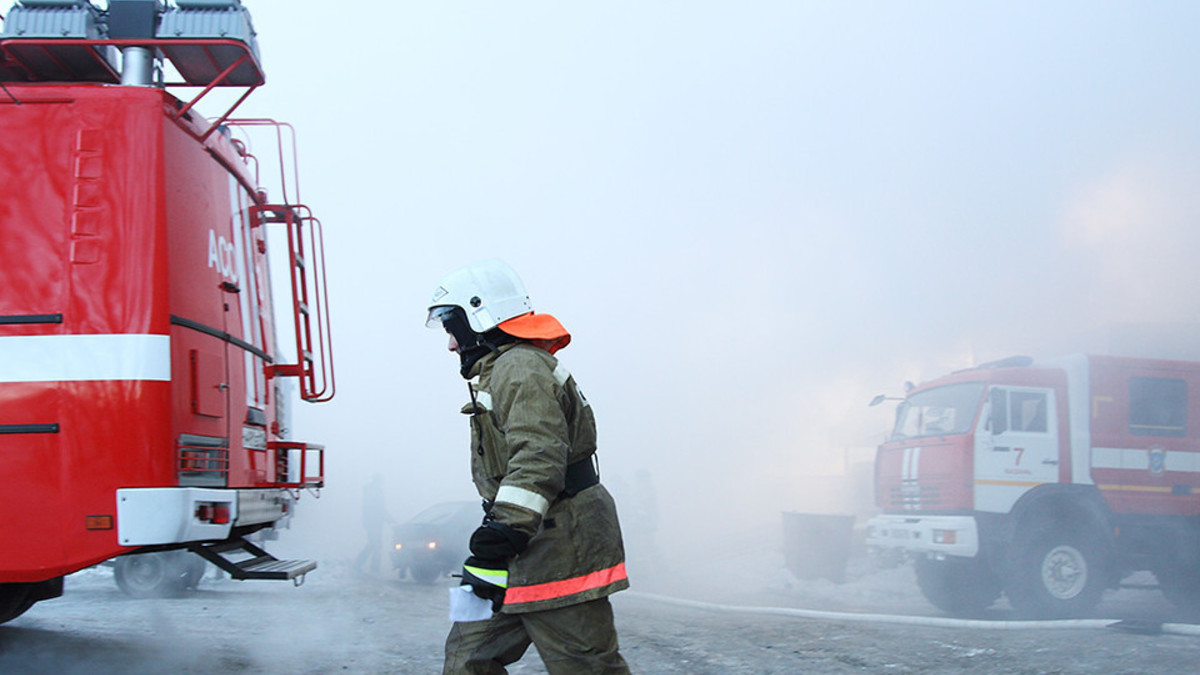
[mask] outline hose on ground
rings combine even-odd
[[[841,622],[879,623],[916,626],[997,630],[1117,628],[1139,633],[1159,633],[1200,636],[1200,625],[1179,623],[1163,623],[1114,619],[1085,619],[1000,621],[902,615],[828,611],[774,607],[737,606],[689,600],[660,595],[632,592],[628,595],[651,601],[713,612],[770,616],[785,616],[805,619]]]

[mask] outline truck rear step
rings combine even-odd
[[[294,580],[303,576],[317,567],[316,561],[302,560],[280,560],[243,538],[238,538],[220,542],[193,544],[189,549],[230,574],[232,578],[240,580],[253,579],[282,580]]]

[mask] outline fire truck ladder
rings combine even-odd
[[[294,580],[298,584],[303,581],[303,576],[317,567],[316,561],[306,560],[280,560],[240,536],[239,538],[217,542],[191,544],[189,549],[228,573],[236,580],[261,579],[266,580]]]
[[[252,207],[252,226],[283,225],[288,241],[288,265],[292,292],[296,363],[267,365],[267,377],[297,377],[300,384],[300,397],[307,402],[316,403],[332,400],[335,390],[332,339],[325,268],[323,229],[321,223],[301,200],[295,130],[290,125],[266,118],[226,119],[225,126],[237,128],[265,127],[273,130],[276,140],[278,179],[282,203],[266,203],[266,191],[259,191],[261,202]]]
[[[282,223],[286,228],[289,246],[289,262],[292,293],[297,362],[293,364],[276,364],[267,366],[267,376],[298,377],[300,384],[300,397],[307,402],[323,402],[332,399],[335,390],[330,325],[324,263],[323,235],[319,222],[303,204],[289,205],[260,205],[253,208],[259,223]]]

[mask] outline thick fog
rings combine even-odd
[[[867,408],[870,397],[962,367],[1015,354],[1047,357],[1076,352],[1114,352],[1194,358],[1200,307],[1200,190],[1200,50],[1195,39],[1200,7],[1189,3],[1068,2],[944,3],[849,2],[341,3],[250,1],[269,82],[238,113],[290,121],[299,133],[303,196],[325,223],[338,390],[333,403],[296,410],[297,437],[327,445],[327,486],[319,500],[305,499],[286,545],[328,559],[351,559],[363,542],[357,516],[363,486],[376,472],[385,476],[390,514],[400,520],[437,501],[475,498],[468,471],[466,389],[444,335],[423,326],[430,292],[442,274],[473,260],[500,256],[521,272],[538,311],[556,314],[575,337],[560,356],[592,402],[599,424],[601,473],[625,513],[638,494],[639,474],[652,480],[659,510],[658,548],[665,562],[697,564],[720,543],[777,534],[781,511],[868,514],[871,458],[892,417],[889,405]]]

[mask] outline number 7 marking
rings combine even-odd
[[[1024,448],[1013,448],[1016,453],[1017,457],[1016,461],[1016,465],[1019,466],[1022,457],[1025,450]]]

